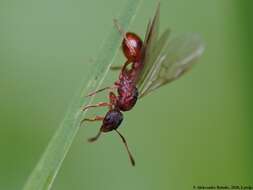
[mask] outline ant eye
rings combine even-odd
[[[107,116],[106,114],[105,120],[106,122],[110,122],[112,119],[111,115],[109,113]]]

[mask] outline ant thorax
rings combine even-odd
[[[132,109],[136,103],[136,102],[138,98],[138,89],[133,85],[123,85],[125,86],[121,86],[121,88],[118,88],[118,94],[117,106],[120,110],[124,111],[128,111]]]

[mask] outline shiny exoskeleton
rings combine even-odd
[[[139,36],[133,33],[129,32],[126,33],[122,32],[121,28],[117,24],[118,30],[123,34],[122,49],[124,54],[127,60],[121,68],[114,68],[121,70],[118,79],[112,87],[106,87],[89,94],[88,96],[96,95],[95,94],[104,90],[110,90],[109,95],[109,102],[101,102],[97,104],[92,105],[88,105],[83,108],[83,111],[88,109],[92,107],[97,107],[108,106],[109,110],[105,116],[97,116],[93,118],[85,118],[80,122],[89,121],[102,121],[103,123],[98,133],[95,137],[89,139],[90,142],[96,141],[102,132],[109,132],[115,130],[119,134],[123,141],[125,145],[129,155],[132,165],[136,165],[135,164],[134,160],[129,150],[125,139],[122,135],[117,129],[123,120],[123,116],[122,112],[131,110],[134,106],[138,98],[138,90],[136,87],[136,81],[139,73],[143,67],[142,62],[142,49],[143,43]],[[111,90],[117,89],[117,95]]]
[[[159,36],[159,25],[160,5],[159,0],[154,16],[148,23],[144,41],[141,40],[139,36],[134,33],[128,32],[124,32],[115,19],[116,26],[123,38],[122,44],[122,48],[126,61],[122,67],[111,67],[112,70],[120,69],[120,71],[118,80],[112,86],[101,89],[89,94],[88,97],[104,90],[109,90],[109,102],[101,102],[97,104],[84,106],[83,111],[92,107],[97,107],[108,106],[109,110],[105,116],[97,116],[93,118],[86,118],[81,121],[81,123],[85,121],[102,121],[102,125],[98,133],[95,137],[89,139],[90,142],[97,140],[101,133],[105,132],[116,131],[121,138],[128,152],[132,165],[136,164],[128,148],[126,140],[117,129],[123,121],[123,112],[131,110],[135,105],[138,99],[144,96],[158,88],[174,81],[191,69],[196,60],[200,57],[204,50],[204,45],[200,37],[195,34],[189,34],[176,37],[169,39],[170,31],[168,28],[162,33]]]

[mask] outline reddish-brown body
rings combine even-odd
[[[140,71],[142,68],[141,51],[142,53],[142,41],[136,34],[128,32],[127,34],[126,32],[125,38],[122,43],[122,49],[124,54],[127,59],[127,60],[123,67],[122,67],[119,79],[115,84],[117,87],[118,91],[117,102],[116,107],[117,107],[122,111],[127,111],[131,110],[134,106],[138,98],[138,90],[136,87],[136,80]],[[129,68],[128,64],[131,64]]]
[[[125,38],[123,40],[122,45],[122,49],[124,54],[128,61],[133,62],[139,61],[141,57],[141,53],[142,45],[143,45],[142,41],[139,37],[139,36],[134,33],[128,32],[125,34]]]
[[[96,141],[102,132],[109,132],[115,130],[119,134],[123,141],[127,149],[132,165],[136,164],[135,163],[133,157],[132,157],[124,138],[117,130],[123,119],[123,115],[120,111],[128,111],[132,109],[136,103],[138,96],[138,90],[136,86],[136,81],[140,72],[143,67],[142,56],[142,47],[143,43],[141,39],[136,34],[128,32],[124,34],[124,38],[122,42],[122,49],[125,56],[127,60],[123,66],[122,66],[120,74],[118,80],[115,82],[113,87],[107,87],[92,93],[87,96],[91,96],[101,91],[107,89],[117,88],[117,96],[112,90],[109,94],[110,103],[105,102],[101,102],[97,104],[93,105],[88,105],[82,109],[85,110],[94,107],[109,106],[109,110],[105,117],[101,116],[97,116],[94,118],[81,120],[84,121],[103,121],[103,123],[98,134],[94,137],[89,139],[90,142]]]
[[[123,37],[122,48],[124,54],[127,60],[122,67],[111,67],[112,70],[120,69],[121,70],[117,81],[112,86],[101,89],[89,94],[88,97],[104,90],[110,90],[109,95],[109,102],[102,102],[92,105],[87,105],[82,109],[85,110],[94,107],[108,106],[109,110],[105,116],[98,116],[89,119],[85,118],[80,122],[89,121],[101,121],[103,122],[98,133],[95,137],[89,139],[90,142],[97,140],[101,133],[104,132],[116,131],[121,138],[126,148],[132,164],[133,166],[135,164],[134,160],[128,148],[125,138],[121,135],[117,129],[123,120],[123,116],[122,112],[131,110],[135,105],[138,99],[158,88],[177,79],[189,70],[197,58],[203,53],[204,47],[200,38],[195,35],[188,35],[179,37],[169,40],[170,29],[167,29],[159,36],[159,21],[160,6],[159,2],[154,16],[147,25],[144,43],[136,33],[126,32],[118,25],[117,20],[114,20],[116,27],[122,36]],[[111,91],[116,89],[117,94],[113,91]],[[138,93],[137,85],[140,91]]]

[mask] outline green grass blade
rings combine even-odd
[[[79,129],[80,121],[84,116],[85,114],[80,111],[80,106],[92,102],[93,98],[88,99],[83,97],[87,93],[96,89],[99,88],[109,70],[110,65],[112,64],[115,58],[121,42],[121,37],[116,29],[112,27],[112,30],[107,37],[99,51],[97,59],[93,65],[90,68],[89,76],[84,80],[83,85],[84,89],[80,89],[74,98],[74,99],[68,110],[64,119],[52,138],[49,143],[45,151],[34,169],[28,179],[23,189],[24,190],[41,190],[50,189],[66,155]],[[129,0],[126,5],[124,9],[118,18],[119,22],[126,30],[136,14],[139,5],[142,0]]]

